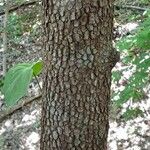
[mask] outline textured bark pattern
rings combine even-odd
[[[42,124],[41,133],[41,150],[107,150],[107,135],[109,126],[108,119],[110,95],[111,71],[116,62],[116,51],[112,48],[113,26],[113,0],[43,0],[44,14],[45,47],[45,78],[41,126]]]

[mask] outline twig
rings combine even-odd
[[[38,86],[40,90],[40,92],[42,92],[42,88],[41,87],[38,79],[36,75],[33,73],[34,76],[37,82]]]
[[[10,13],[15,11],[23,7],[25,7],[29,6],[34,5],[38,2],[40,2],[36,0],[31,2],[26,2],[22,4],[15,6],[10,7],[9,12]],[[0,11],[0,16],[4,15],[5,13],[3,10],[1,13]]]
[[[120,6],[116,5],[114,6],[118,9],[122,8],[125,9],[135,9],[140,11],[144,11],[148,10],[148,8],[144,8],[136,6],[128,6],[130,5]]]
[[[19,105],[17,105],[6,110],[0,112],[0,123],[6,119],[6,118],[14,113],[19,110],[23,108],[22,107],[27,105],[32,102],[36,100],[40,100],[42,96],[42,94],[39,95],[30,99],[23,100],[23,102],[18,104]]]

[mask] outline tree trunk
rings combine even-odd
[[[45,64],[45,69],[44,74],[45,78],[44,85],[41,126],[41,144],[40,149],[43,150],[107,150],[107,137],[109,126],[109,110],[110,96],[111,74],[112,67],[117,63],[118,56],[112,45],[113,31],[113,0],[43,0],[44,14],[44,26],[45,42],[44,46],[45,54],[44,60]]]
[[[9,9],[8,11],[9,7],[8,9],[9,0],[5,0],[4,2],[5,6],[4,4],[5,8],[4,24],[3,22],[4,25],[3,38],[3,78],[5,75],[7,70],[7,66],[6,61],[7,63],[6,59],[7,60],[6,56],[7,50],[7,27],[8,17],[8,13]]]

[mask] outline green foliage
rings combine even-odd
[[[141,0],[139,1],[143,4],[149,4],[150,2],[150,0]]]
[[[126,121],[132,119],[136,118],[136,117],[140,116],[144,117],[143,112],[143,111],[138,108],[133,108],[135,109],[131,108],[131,109],[128,108],[124,114],[122,115],[123,119],[124,117]]]
[[[5,139],[4,139],[3,135],[0,135],[0,149],[3,150],[4,150]]]
[[[126,81],[124,86],[125,86],[124,90],[115,92],[113,94],[115,101],[115,105],[118,107],[122,107],[123,104],[129,101],[132,101],[133,103],[140,102],[145,96],[143,89],[148,83],[150,79],[149,73],[150,61],[150,19],[149,12],[146,13],[144,22],[140,24],[140,26],[135,30],[137,31],[128,36],[121,39],[116,45],[124,57],[122,59],[122,63],[126,66],[126,70],[133,70],[131,76]],[[130,109],[126,111],[122,116],[126,119],[131,119],[140,115],[141,115],[142,111],[139,107],[135,109],[130,106]],[[121,79],[121,75],[125,70],[123,69],[119,71],[117,71],[112,73],[113,77],[112,75],[113,82],[118,81]],[[116,100],[115,98],[116,94],[118,98]]]
[[[33,71],[33,75],[36,76],[40,74],[42,70],[43,65],[42,61],[37,61],[39,62],[33,63],[32,67]]]
[[[115,82],[120,80],[122,75],[123,74],[119,71],[116,71],[112,72],[112,81]]]
[[[19,16],[14,13],[12,14],[10,14],[8,19],[7,30],[8,36],[11,42],[12,41],[13,41],[17,43],[20,42],[20,37],[23,33],[23,29],[21,23],[20,16]]]
[[[8,18],[7,27],[7,34],[9,41],[15,43],[19,43],[21,41],[21,37],[25,34],[23,33],[27,33],[29,38],[34,38],[32,34],[30,33],[39,34],[35,28],[34,26],[36,25],[38,29],[40,25],[39,24],[40,15],[39,11],[40,11],[39,7],[37,7],[31,6],[35,9],[30,8],[30,10],[26,9],[17,11],[14,12],[9,14]],[[15,0],[11,5],[15,5],[15,4],[19,6],[19,4],[22,4],[27,1],[23,0]],[[0,32],[3,32],[4,28],[3,29],[3,25],[0,25]],[[4,5],[2,8],[3,12],[5,10]]]
[[[40,61],[38,62],[30,63],[26,63],[18,64],[11,68],[6,74],[4,81],[3,89],[2,90],[4,94],[5,100],[7,105],[10,106],[14,105],[17,101],[27,93],[28,87],[31,80],[33,76],[33,75],[37,75],[41,72],[42,68],[42,62]]]
[[[117,45],[118,48],[122,51],[126,50],[128,53],[132,51],[130,50],[134,50],[134,52],[137,50],[146,50],[150,49],[150,17],[149,17],[142,23],[141,24],[137,30],[135,34],[131,35],[128,36],[122,39]]]
[[[0,91],[1,91],[4,84],[4,79],[0,78]]]
[[[136,38],[137,42],[135,43],[137,43],[137,47],[145,50],[150,49],[150,17],[147,17],[149,18],[145,20],[144,23],[142,23],[138,30],[138,35],[137,33]]]
[[[32,26],[29,21],[30,20],[34,20],[35,16],[34,14],[31,14],[31,12],[28,12],[25,14],[18,15],[14,13],[9,15],[7,29],[8,34],[10,41],[13,41],[17,43],[20,42],[20,38],[25,32],[29,32],[29,34],[32,30]]]

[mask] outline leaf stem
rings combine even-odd
[[[42,89],[40,85],[39,81],[36,75],[33,73],[34,76],[37,82],[38,86],[40,90],[41,92],[42,90]]]

